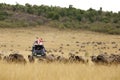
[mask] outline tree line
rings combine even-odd
[[[91,8],[87,10],[83,10],[74,8],[72,5],[68,5],[70,6],[67,8],[62,8],[58,6],[49,6],[43,5],[37,6],[39,5],[33,5],[26,3],[25,5],[21,5],[17,3],[16,5],[12,5],[4,3],[0,3],[0,21],[5,21],[10,16],[14,15],[16,13],[21,13],[33,15],[43,17],[47,20],[49,20],[45,22],[52,26],[60,28],[66,28],[79,29],[83,29],[95,31],[108,33],[115,34],[120,34],[120,11],[115,13],[116,12],[108,11],[103,11],[101,6],[99,10],[96,10]],[[38,23],[43,24],[43,22],[39,22],[39,20],[38,20],[36,25],[38,25]]]

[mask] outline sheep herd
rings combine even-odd
[[[88,57],[90,58],[86,57],[88,58],[81,56],[80,56],[70,53],[68,58],[61,56],[53,54],[50,54],[43,57],[42,56],[37,58],[30,55],[28,55],[28,60],[24,58],[24,56],[20,54],[16,53],[12,53],[14,54],[10,54],[7,56],[5,56],[1,54],[0,56],[0,60],[3,60],[4,62],[11,63],[20,63],[24,64],[29,63],[35,63],[36,59],[38,62],[44,62],[49,63],[53,62],[66,63],[84,63],[86,64],[90,62],[91,61],[95,64],[120,64],[120,54],[109,54],[105,53],[94,56],[95,55]]]
[[[37,58],[30,55],[26,56],[19,53],[14,52],[6,56],[6,55],[0,53],[0,61],[3,61],[9,63],[21,63],[25,64],[27,63],[44,62],[49,63],[53,62],[66,63],[84,63],[86,64],[91,62],[95,64],[120,64],[120,42],[113,42],[115,41],[109,42],[82,42],[76,41],[74,44],[76,45],[65,43],[67,44],[59,44],[61,45],[57,47],[59,48],[50,49],[52,48],[47,49],[46,52],[47,55],[43,57],[39,57]],[[116,52],[110,52],[112,53],[106,52],[107,50],[110,51],[110,50],[114,50]],[[95,52],[91,53],[93,52],[86,47],[90,47]],[[68,53],[70,53],[66,56],[62,56],[67,53]],[[65,52],[65,50],[69,51],[71,52]],[[99,53],[95,53],[98,51],[100,51]],[[72,48],[70,47],[74,47],[77,49]],[[3,46],[1,45],[1,47],[5,47]],[[70,50],[67,49],[70,48]],[[74,52],[71,51],[74,50]],[[85,53],[82,53],[83,52]]]

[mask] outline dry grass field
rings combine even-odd
[[[0,53],[6,55],[7,55],[13,52],[18,52],[23,55],[27,60],[27,55],[31,54],[30,50],[31,50],[32,45],[36,37],[42,37],[44,41],[44,45],[46,49],[49,53],[46,54],[56,54],[68,57],[69,52],[89,58],[91,55],[95,55],[106,52],[106,53],[110,54],[114,53],[115,54],[120,54],[120,36],[118,35],[111,35],[99,33],[92,32],[79,30],[74,31],[72,30],[60,30],[53,28],[52,28],[45,26],[38,26],[38,27],[31,28],[33,27],[25,28],[13,28],[15,29],[9,28],[0,28]],[[32,64],[28,63],[26,65],[18,64],[9,64],[2,61],[0,61],[0,80],[120,80],[120,75],[119,77],[120,71],[120,65],[112,65],[108,66],[100,65],[96,65],[90,61],[89,62],[88,64],[76,63],[68,63],[66,64],[54,62],[55,63],[39,63],[37,62]]]

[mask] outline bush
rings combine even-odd
[[[10,15],[8,13],[4,11],[0,11],[0,20],[4,20]]]
[[[107,32],[110,34],[120,34],[120,29],[112,29]]]
[[[47,17],[52,19],[55,20],[59,20],[59,16],[60,17],[58,13],[53,12],[49,12],[47,16]]]

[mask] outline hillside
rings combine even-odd
[[[93,31],[106,33],[113,34],[120,34],[120,12],[116,13],[112,12],[106,12],[102,10],[102,6],[99,10],[95,10],[91,8],[85,11],[86,10],[77,9],[75,8],[71,5],[69,5],[69,8],[63,8],[55,6],[56,7],[51,6],[39,5],[41,6],[35,5],[31,5],[27,3],[25,5],[21,5],[19,4],[13,5],[2,3],[0,3],[0,27],[25,27],[41,25],[45,25],[58,28],[61,29],[69,28],[72,29],[77,29],[88,30]]]

